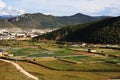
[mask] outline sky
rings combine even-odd
[[[26,13],[39,13],[37,12],[49,15],[60,16],[66,16],[73,15],[77,13],[82,13],[87,15],[96,16],[120,16],[120,0],[0,0],[0,15],[20,15]]]

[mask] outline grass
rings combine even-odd
[[[91,56],[87,56],[81,55],[83,56],[78,56],[68,57],[64,57],[64,59],[66,59],[74,61],[86,62],[93,61],[105,61],[109,58],[107,57],[99,57]]]
[[[108,61],[114,61],[120,63],[120,58],[108,58]]]
[[[86,56],[75,56],[71,57],[67,57],[63,58],[66,59],[76,61],[82,61],[84,59],[88,59],[90,57]]]
[[[55,60],[53,61],[38,61],[37,63],[41,64],[54,69],[63,70],[77,70],[75,71],[80,70],[87,70],[85,71],[89,70],[87,71],[92,70],[97,70],[101,71],[102,69],[102,71],[107,70],[111,71],[114,70],[119,70],[120,72],[120,65],[111,64],[107,63],[102,63],[88,64],[74,64],[66,62]]]
[[[103,56],[105,57],[100,57],[96,56],[98,57],[94,56],[75,56],[71,57],[66,57],[62,58],[65,59],[79,62],[100,62],[98,61],[102,62],[101,61],[105,63],[107,61],[113,62],[116,63],[120,63],[120,58],[109,57]]]
[[[110,54],[117,55],[115,54],[120,54],[120,50],[108,49],[96,49],[98,53]]]
[[[70,50],[66,48],[60,48],[61,50],[55,52],[55,56],[63,56],[70,55],[74,54],[74,51],[72,50]]]
[[[69,50],[66,48],[58,48],[60,49],[52,50],[46,50],[46,49],[41,51],[41,54],[34,54],[27,56],[30,57],[49,57],[62,56],[66,56],[74,54],[74,51],[70,50]]]
[[[74,47],[70,48],[69,49],[77,51],[88,51],[88,49],[86,48]]]
[[[20,79],[25,80],[29,80],[27,79],[32,80],[34,79],[32,79],[26,78],[28,77],[23,74],[17,71],[13,65],[0,61],[0,80],[22,80]]]
[[[10,53],[14,54],[16,56],[25,56],[33,54],[40,53],[42,51],[40,49],[30,48],[21,48],[19,49],[10,51]]]
[[[65,56],[73,54],[75,52],[72,50],[70,50],[64,47],[63,48],[59,48],[59,46],[54,45],[56,46],[49,46],[49,48],[46,44],[42,45],[38,44],[40,43],[34,43],[34,47],[33,44],[32,46],[33,42],[29,43],[31,42],[25,42],[27,43],[23,42],[26,43],[24,45],[15,47],[14,45],[13,47],[11,46],[3,47],[4,50],[6,51],[6,50],[10,53],[15,55],[16,56],[20,56],[35,57],[44,57],[59,56]]]
[[[18,46],[16,47],[20,46],[18,47],[23,46],[29,46],[33,45],[33,42],[29,41],[25,41],[13,40],[1,40],[0,42],[0,46],[10,47],[8,46],[13,47]]]
[[[96,48],[96,50],[98,53],[111,54],[113,55],[120,54],[120,50],[108,49],[100,48]],[[75,47],[71,48],[70,49],[78,51],[88,51],[87,48],[73,48]]]
[[[20,65],[24,67],[24,69],[25,69],[36,76],[37,76],[42,79],[45,80],[107,80],[114,77],[115,78],[120,76],[120,73],[119,72],[115,73],[117,72],[82,72],[68,71],[58,71],[50,70],[40,66],[35,65],[30,63],[22,62],[18,62]]]

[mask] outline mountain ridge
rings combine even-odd
[[[110,44],[120,44],[120,16],[118,17],[114,17],[101,20],[88,23],[84,24],[75,25],[67,26],[56,31],[54,31],[50,33],[39,36],[35,38],[33,38],[38,40],[41,39],[54,40],[63,41],[78,42],[82,42],[95,43]]]
[[[38,28],[36,29],[45,28],[50,28],[63,27],[67,25],[81,24],[90,22],[98,20],[103,19],[103,18],[94,17],[79,13],[76,14],[71,16],[61,16],[61,17],[59,16],[47,15],[40,13],[36,13],[32,14],[28,13],[26,14],[24,14],[16,17],[10,18],[7,19],[9,23],[14,25],[18,27],[19,28]],[[6,27],[9,26],[8,24]],[[2,27],[1,25],[0,27]]]

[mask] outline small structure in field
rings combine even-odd
[[[8,54],[8,57],[13,57],[15,55],[13,54]]]
[[[88,52],[93,53],[97,52],[96,51],[95,49],[88,49]]]

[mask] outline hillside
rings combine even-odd
[[[6,22],[17,26],[20,28],[49,28],[62,27],[68,25],[79,24],[86,23],[94,21],[105,18],[107,17],[93,17],[79,13],[71,16],[67,16],[57,17],[59,16],[45,15],[40,13],[36,13],[34,14],[24,14],[20,16],[12,18],[7,19],[8,21]],[[1,24],[5,25],[7,24],[5,23],[0,23]],[[8,26],[9,26],[11,25],[6,25]],[[2,26],[0,26],[0,27],[4,27]]]
[[[13,24],[7,21],[9,20],[6,19],[0,19],[0,28],[16,28],[18,27]]]
[[[56,31],[43,35],[35,38],[33,39],[46,39],[53,40],[68,41],[76,42],[78,41],[82,42],[95,43],[101,43],[108,44],[108,43],[112,44],[116,44],[120,43],[120,17],[112,17],[114,18],[110,18],[102,20],[89,23],[85,24],[75,25],[68,26],[60,29]]]

